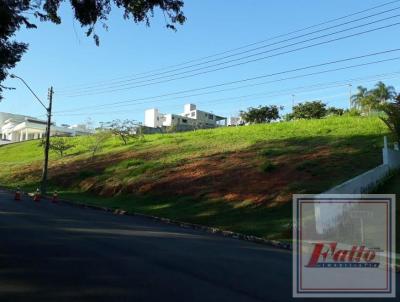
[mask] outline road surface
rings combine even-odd
[[[53,204],[46,201],[35,203],[26,197],[20,202],[15,202],[10,194],[0,191],[0,301],[108,301],[231,301],[291,301],[291,256],[289,252],[265,246],[159,223],[146,218],[116,215],[101,211],[74,207],[64,204]]]

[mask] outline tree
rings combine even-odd
[[[372,111],[381,110],[381,106],[386,104],[390,101],[396,99],[396,93],[394,87],[385,85],[383,82],[378,82],[373,89],[369,90],[366,88],[358,85],[358,92],[351,97],[353,107],[361,111],[366,114],[370,115]]]
[[[328,107],[326,111],[326,115],[335,115],[342,116],[344,113],[344,109],[333,107]]]
[[[267,106],[260,106],[256,108],[251,107],[246,110],[248,111],[240,111],[240,117],[242,118],[244,122],[252,124],[265,123],[269,123],[274,120],[276,120],[280,118],[279,111],[284,109],[282,108],[284,107],[279,107],[275,105]]]
[[[49,149],[52,151],[53,151],[59,155],[61,157],[63,157],[66,151],[74,147],[75,147],[75,145],[68,142],[68,139],[65,137],[52,137],[50,141]],[[45,141],[46,140],[42,139],[39,144],[39,146],[44,147],[45,145]]]
[[[300,103],[293,107],[293,111],[292,115],[294,119],[319,119],[325,117],[327,113],[326,104],[321,101],[308,101],[310,102]]]
[[[154,14],[154,10],[158,8],[163,12],[166,22],[166,27],[175,31],[177,23],[182,25],[186,19],[182,11],[184,4],[183,0],[69,0],[74,14],[74,18],[79,22],[81,26],[87,28],[86,33],[87,36],[92,36],[96,44],[99,45],[99,37],[96,33],[96,27],[99,23],[105,28],[107,28],[107,20],[113,8],[117,8],[123,10],[123,19],[131,19],[136,23],[145,23],[148,27],[150,24],[150,19]],[[23,54],[28,48],[28,44],[21,42],[12,41],[11,39],[20,28],[24,27],[32,29],[37,27],[28,16],[32,16],[36,18],[40,21],[48,21],[56,24],[60,24],[62,20],[58,13],[61,4],[68,0],[2,0],[0,3],[0,83],[4,81],[8,74],[8,70],[14,68],[16,64],[20,61]],[[0,84],[0,101],[2,89],[10,89]]]
[[[370,91],[370,94],[375,98],[377,103],[382,104],[386,103],[391,100],[392,100],[396,97],[396,93],[395,90],[393,86],[386,86],[383,82],[379,81],[375,86],[375,88]]]
[[[400,103],[396,101],[396,102],[386,104],[382,106],[382,110],[386,113],[386,117],[381,117],[382,121],[383,120],[390,130],[396,141],[396,142],[400,143]]]
[[[110,136],[110,132],[106,130],[102,129],[99,129],[95,134],[88,136],[87,147],[88,150],[91,154],[91,159],[93,159],[97,153],[101,151],[103,148],[105,142]]]
[[[111,122],[107,123],[104,124],[107,129],[113,134],[119,137],[125,145],[128,143],[129,139],[134,138],[141,137],[141,131],[140,126],[137,125],[134,121],[130,120],[126,120],[122,121],[118,119]]]
[[[68,139],[64,137],[54,137],[50,140],[50,144],[49,146],[50,150],[56,152],[54,153],[58,153],[60,157],[63,157],[66,151],[76,146],[73,144],[68,142]],[[42,141],[43,146],[44,145],[44,141]]]
[[[352,107],[360,110],[362,107],[361,102],[362,104],[362,100],[366,97],[368,93],[368,89],[362,86],[358,86],[357,89],[358,90],[357,93],[351,96],[351,103]]]

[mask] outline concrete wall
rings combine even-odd
[[[379,184],[389,174],[391,170],[389,165],[383,164],[379,166],[360,175],[337,186],[323,193],[324,194],[358,194],[367,193]]]
[[[384,139],[384,147],[382,151],[383,159],[383,164],[354,178],[347,181],[323,193],[324,194],[359,194],[368,193],[384,180],[389,174],[393,170],[400,169],[400,151],[388,148],[388,144],[386,136]]]
[[[11,141],[3,140],[0,139],[0,146],[5,145],[12,143]]]
[[[388,148],[386,138],[385,141],[385,146],[383,150],[383,164],[380,165],[362,174],[339,185],[321,194],[363,194],[371,192],[375,187],[384,181],[391,171],[400,168],[400,151],[393,150]],[[325,207],[321,207],[317,204],[315,204],[315,216],[316,232],[321,235],[337,224],[337,219],[345,210],[345,205],[338,205],[328,209]]]
[[[386,149],[383,149],[383,158],[384,164],[388,165],[390,168],[391,169],[400,169],[400,151],[393,150],[388,148],[384,148]]]
[[[148,127],[158,127],[162,126],[162,122],[159,121],[160,114],[157,109],[153,108],[155,109],[149,109],[145,111],[145,118],[144,125]]]

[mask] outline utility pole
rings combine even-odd
[[[292,111],[295,105],[295,96],[296,95],[292,94]]]
[[[352,107],[352,84],[350,84],[352,83],[348,84],[349,88],[349,109],[353,108]]]
[[[48,163],[49,155],[50,139],[51,125],[52,107],[53,91],[53,87],[50,87],[48,93],[49,106],[47,108],[46,106],[30,87],[23,78],[20,77],[12,73],[9,77],[19,79],[28,89],[45,110],[46,110],[48,119],[47,121],[46,134],[45,148],[44,155],[44,163],[42,176],[41,183],[41,193],[44,194],[46,193],[47,185]]]
[[[50,139],[51,126],[52,108],[53,91],[53,87],[50,87],[48,93],[49,106],[46,108],[47,112],[47,121],[46,134],[46,138],[44,152],[44,162],[42,175],[41,184],[41,192],[42,194],[46,194],[47,186],[48,164],[49,157]]]

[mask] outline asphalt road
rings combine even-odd
[[[64,204],[52,204],[46,201],[35,203],[26,197],[20,202],[15,202],[10,194],[0,191],[0,301],[161,301],[291,301],[291,255],[288,251],[163,224],[142,217],[123,216],[101,211],[74,207]]]

